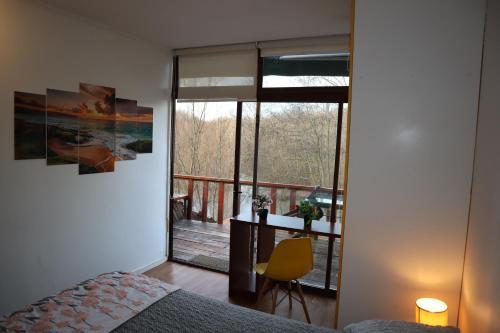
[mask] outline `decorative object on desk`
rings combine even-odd
[[[419,298],[416,302],[416,323],[426,324],[432,326],[448,326],[448,308],[446,303],[440,300],[433,298]]]
[[[268,208],[272,202],[272,201],[268,195],[264,194],[257,194],[255,199],[253,199],[253,208],[261,220],[265,221],[267,218],[268,212]]]
[[[299,204],[299,213],[302,218],[303,216],[304,222],[304,229],[307,229],[311,227],[312,221],[313,220],[318,220],[322,218],[324,214],[320,206],[313,200],[301,200]]]

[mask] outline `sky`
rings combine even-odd
[[[115,89],[111,88],[84,84],[80,84],[80,93],[53,89],[47,89],[47,111],[72,116],[77,116],[83,119],[128,121],[149,122],[153,122],[153,108],[138,107],[136,101],[120,99],[115,100],[128,103],[114,103],[115,99]]]
[[[45,112],[45,95],[28,93],[24,92],[19,92],[15,91],[15,107],[22,107],[34,111],[38,111]]]
[[[59,90],[53,89],[47,89],[47,112],[52,112],[74,116],[77,116],[80,111],[81,105],[85,102],[85,98],[79,93]]]
[[[138,106],[137,109],[137,117],[133,120],[140,122],[153,122],[153,108],[148,107]]]
[[[80,118],[106,119],[113,120],[115,117],[115,89],[107,87],[92,85],[90,84],[80,83],[80,94],[85,98],[85,102],[81,106]]]
[[[137,116],[137,101],[119,98],[116,98],[116,106],[115,104],[116,116],[117,120],[130,120]]]

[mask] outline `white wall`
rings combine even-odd
[[[463,286],[460,307],[459,323],[463,333],[493,333],[500,332],[500,180],[500,110],[498,102],[498,95],[500,91],[500,2],[489,0],[487,12],[479,111],[477,140],[476,145],[470,218],[464,272]]]
[[[169,57],[166,51],[106,30],[99,26],[29,1],[0,0],[0,187],[0,314],[16,308],[100,273],[115,270],[133,270],[163,259],[166,251],[166,194],[167,126],[169,83]],[[53,88],[78,91],[79,81],[116,87],[118,97],[137,99],[141,105],[154,107],[154,154],[140,155],[136,161],[118,162],[114,173],[78,176],[77,165],[47,167],[44,160],[14,161],[13,102],[13,90],[45,94],[45,88]]]
[[[479,83],[485,1],[469,0],[387,0],[383,1],[357,0],[355,6],[354,49],[349,175],[343,261],[342,283],[340,293],[339,328],[351,322],[372,318],[414,320],[414,302],[419,297],[428,296],[441,298],[449,304],[450,324],[456,324],[461,281],[472,171],[475,128]]]

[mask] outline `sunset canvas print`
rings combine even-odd
[[[133,150],[126,147],[138,140],[137,111],[137,101],[119,98],[116,98],[116,102],[115,106],[116,110],[115,146],[115,160],[131,160],[136,159],[136,152]]]
[[[79,174],[88,174],[114,171],[115,129],[116,114],[115,107],[115,89],[113,88],[80,83],[80,93],[84,101],[79,112],[79,128],[80,132],[79,153]]]
[[[137,109],[137,141],[134,142],[127,145],[128,148],[137,152],[138,153],[152,153],[153,147],[153,108],[147,107],[138,106]]]
[[[115,88],[83,83],[79,83],[79,92],[50,89],[46,89],[46,95],[14,91],[14,160],[46,159],[47,165],[78,165],[79,174],[95,174],[115,171],[115,161],[134,160],[139,153],[153,153],[153,108],[138,106],[136,100],[116,98]]]
[[[74,164],[78,164],[79,125],[79,114],[84,100],[79,93],[65,91],[52,89],[47,89],[46,123],[47,127],[47,165]]]
[[[30,159],[44,159],[46,156],[46,132],[45,109],[46,99],[44,95],[16,91],[14,94],[14,106],[15,160]]]

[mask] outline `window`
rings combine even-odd
[[[252,197],[259,193],[266,193],[272,197],[271,213],[299,217],[297,206],[301,199],[314,199],[320,203],[325,214],[320,223],[340,223],[343,209],[342,197],[349,74],[349,57],[346,52],[348,40],[343,36],[333,37],[258,43],[258,51],[253,43],[231,47],[185,50],[178,51],[178,60],[174,78],[174,96],[176,100],[173,125],[172,186],[170,190],[170,259],[225,272],[229,269],[229,218],[238,212],[251,212]],[[339,248],[339,241],[328,237],[318,236],[313,239],[314,270],[300,281],[329,293],[336,290]],[[276,231],[275,242],[294,235],[286,231]],[[256,243],[259,234],[252,229],[250,239]],[[254,262],[260,254],[256,252],[250,254]]]
[[[349,76],[348,69],[349,67],[347,54],[319,54],[317,55],[295,55],[268,57],[263,58],[263,88],[290,87],[316,87],[349,86]]]

